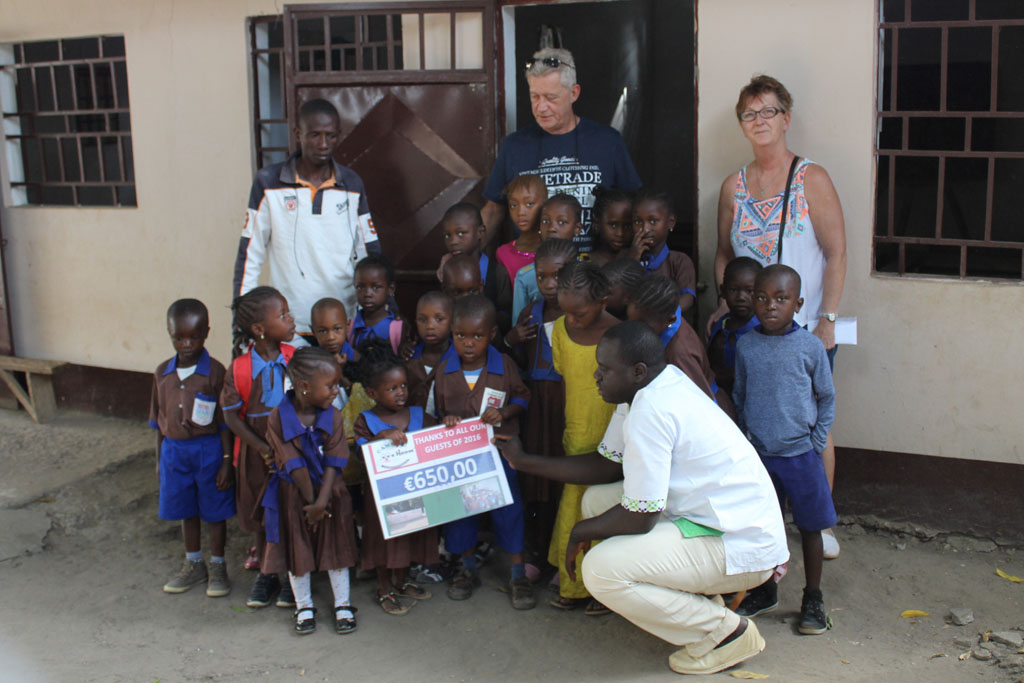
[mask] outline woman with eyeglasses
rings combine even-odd
[[[838,195],[826,170],[809,159],[796,156],[787,146],[786,134],[791,121],[792,97],[783,84],[768,75],[757,75],[741,89],[736,106],[736,113],[742,134],[751,144],[754,160],[723,181],[718,206],[718,240],[714,269],[719,306],[708,321],[707,330],[728,311],[721,291],[725,267],[732,259],[744,256],[754,258],[765,266],[781,262],[793,268],[801,276],[803,305],[794,319],[823,340],[831,365],[836,352],[835,327],[846,271],[846,245],[843,213]],[[830,432],[822,457],[830,487],[833,483],[835,463],[834,443]],[[839,555],[839,545],[829,529],[823,533],[825,558],[833,558]],[[780,234],[779,227],[784,213],[786,229]]]

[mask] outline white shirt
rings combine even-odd
[[[727,415],[679,369],[669,364],[653,381],[635,395],[632,405],[619,404],[597,450],[605,457],[622,464],[625,479],[621,505],[630,511],[659,512],[672,521],[682,518],[723,532],[727,575],[771,569],[789,560],[789,555],[782,516],[773,485],[755,450]]]

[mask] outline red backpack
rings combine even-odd
[[[253,382],[252,374],[252,355],[254,349],[250,348],[248,352],[232,361],[232,370],[235,387],[242,400],[242,405],[239,411],[240,417],[244,419],[246,414]],[[280,349],[286,363],[290,362],[296,348],[288,344],[282,343]],[[233,463],[237,467],[241,441],[237,436],[234,441]]]

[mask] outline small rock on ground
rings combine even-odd
[[[986,661],[992,659],[993,653],[989,650],[985,648],[979,646],[975,646],[972,650],[972,657],[980,661]]]
[[[958,637],[953,640],[954,645],[961,648],[972,648],[976,643],[976,638]]]
[[[960,626],[969,624],[974,621],[974,617],[973,610],[966,608],[952,608],[950,611],[950,617],[953,624]]]
[[[1001,658],[999,664],[1000,668],[1016,668],[1024,666],[1024,656],[1020,655],[1012,655]]]
[[[1024,647],[1024,634],[1014,631],[1003,631],[999,632],[994,632],[989,635],[991,641],[1017,649]]]

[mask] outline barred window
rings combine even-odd
[[[1016,201],[1024,192],[1024,80],[1019,76],[1024,65],[1024,2],[1013,0],[882,0],[879,4],[879,48],[876,210],[874,244],[874,271],[881,273],[1021,280],[1024,273],[1024,224]]]
[[[111,206],[137,206],[136,199],[124,38],[120,36],[100,36],[0,45],[0,100],[12,201],[17,205]]]

